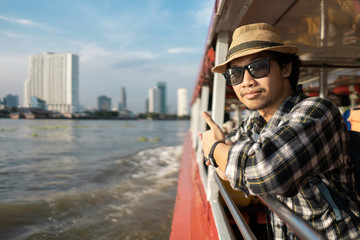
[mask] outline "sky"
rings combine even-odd
[[[24,82],[27,76],[27,66],[28,56],[51,52],[59,53],[70,52],[79,55],[79,88],[80,104],[89,109],[95,109],[97,105],[97,97],[103,95],[110,97],[112,101],[112,107],[116,107],[120,99],[120,87],[125,87],[127,95],[127,108],[136,113],[144,112],[148,89],[154,86],[160,81],[166,82],[167,88],[167,105],[170,113],[175,113],[177,101],[176,96],[178,87],[187,87],[190,101],[204,51],[212,12],[215,1],[209,0],[69,0],[0,0],[0,99],[4,98],[7,94],[18,95],[21,104],[23,100],[23,90]]]

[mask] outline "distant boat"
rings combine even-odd
[[[25,117],[24,113],[20,113],[16,112],[17,113],[10,113],[10,118],[12,119],[16,119],[25,118]]]
[[[27,112],[24,114],[26,119],[34,119],[39,117],[35,117],[37,116],[31,112]]]

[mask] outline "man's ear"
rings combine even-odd
[[[292,62],[284,64],[283,63],[282,74],[284,78],[288,78],[291,74],[292,68]]]

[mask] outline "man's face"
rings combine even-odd
[[[260,78],[253,78],[246,69],[244,73],[243,80],[240,84],[233,86],[235,92],[240,101],[244,104],[251,110],[258,110],[261,115],[266,119],[264,115],[268,116],[272,116],[276,110],[286,98],[292,94],[292,89],[289,80],[286,78],[290,76],[291,70],[291,64],[288,64],[281,69],[276,60],[270,60],[270,71],[267,76]],[[261,53],[250,55],[233,60],[230,64],[230,68],[241,67],[260,59],[269,58],[273,57],[268,53],[264,52]]]

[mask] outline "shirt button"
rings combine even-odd
[[[277,223],[276,228],[280,229],[282,227],[280,226],[282,225],[278,224]]]

